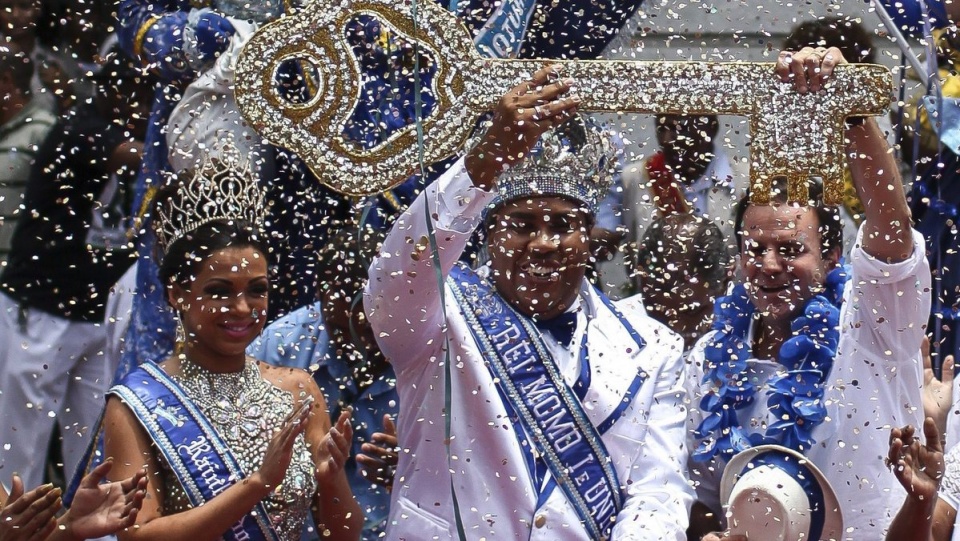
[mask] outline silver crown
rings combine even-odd
[[[596,213],[599,204],[610,188],[619,165],[619,148],[611,131],[604,129],[579,114],[565,124],[544,133],[529,154],[520,162],[501,174],[497,181],[498,197],[492,206],[496,207],[506,202],[525,196],[561,196],[579,201]]]
[[[189,180],[183,181],[186,175],[180,174],[176,193],[158,205],[154,222],[157,241],[164,254],[177,241],[205,224],[216,221],[245,221],[257,228],[262,228],[265,210],[263,194],[259,188],[256,176],[251,169],[250,163],[235,152],[224,152],[215,160],[206,154]]]

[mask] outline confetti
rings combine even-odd
[[[349,195],[375,194],[399,184],[417,169],[421,158],[429,164],[457,153],[470,134],[476,118],[493,107],[504,92],[544,65],[542,60],[495,60],[481,56],[463,25],[442,7],[429,3],[402,4],[387,0],[314,2],[296,16],[280,19],[261,28],[248,42],[237,64],[236,100],[242,113],[264,138],[299,153],[322,183]],[[748,117],[753,137],[751,148],[751,179],[754,201],[766,204],[772,178],[785,174],[790,180],[790,200],[805,201],[805,181],[810,174],[825,178],[825,200],[832,205],[841,202],[845,117],[883,114],[890,102],[893,81],[887,68],[864,64],[839,66],[825,92],[798,95],[791,84],[774,81],[772,63],[582,61],[561,63],[560,72],[588,90],[581,93],[583,111],[702,114],[734,114]],[[437,63],[432,89],[437,102],[434,114],[422,120],[423,145],[418,145],[416,126],[401,128],[385,142],[370,149],[357,149],[340,136],[359,99],[360,70],[342,30],[353,15],[360,10],[380,16],[384,25],[428,52]],[[294,57],[316,69],[319,91],[306,103],[291,103],[281,96],[273,80],[281,64]]]

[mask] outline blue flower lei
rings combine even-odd
[[[764,434],[748,434],[738,420],[737,411],[753,404],[758,390],[749,380],[747,373],[747,360],[753,355],[746,339],[755,310],[742,284],[738,284],[730,295],[719,298],[715,305],[714,335],[705,349],[707,370],[702,381],[708,390],[701,400],[700,407],[706,415],[694,434],[701,441],[693,455],[695,461],[704,462],[718,455],[725,460],[750,447],[766,444],[779,444],[803,453],[815,443],[811,432],[825,420],[827,412],[824,403],[825,381],[831,370],[839,339],[839,318],[843,292],[848,276],[846,268],[838,267],[829,273],[825,282],[825,290],[808,301],[803,311],[791,324],[792,336],[781,345],[777,360],[787,371],[769,379],[768,407],[778,421],[768,426]]]

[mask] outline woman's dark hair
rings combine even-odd
[[[244,220],[216,220],[203,225],[173,242],[163,254],[159,245],[155,247],[154,254],[159,262],[159,276],[162,283],[166,286],[176,283],[185,286],[198,274],[200,264],[215,252],[227,248],[253,247],[266,257],[267,250],[264,236],[254,224]],[[170,199],[177,197],[176,185],[163,187],[154,198],[152,216],[157,217],[156,209]]]
[[[823,203],[823,188],[821,182],[811,179],[807,181],[808,195],[808,205],[815,210],[818,220],[818,229],[820,233],[821,255],[826,258],[832,250],[843,251],[843,223],[837,207],[827,206]],[[735,210],[735,232],[738,250],[742,252],[743,248],[743,222],[745,213],[750,204],[749,193],[739,200]],[[772,190],[770,200],[771,204],[783,204],[787,202],[787,183],[785,177],[777,177],[772,183]]]

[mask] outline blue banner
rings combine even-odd
[[[618,477],[599,433],[586,416],[576,395],[564,381],[532,323],[508,306],[491,286],[463,264],[457,264],[452,271],[449,279],[455,296],[478,343],[493,377],[506,401],[506,406],[517,414],[525,431],[532,439],[553,477],[564,492],[593,539],[608,538],[623,503]]]
[[[108,392],[117,396],[130,408],[149,435],[180,482],[192,506],[197,507],[218,495],[245,476],[229,448],[203,414],[177,384],[167,376],[165,372],[153,363],[144,363]],[[273,528],[262,501],[222,536],[226,541],[279,541],[279,537]]]

